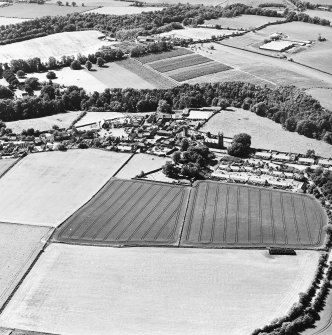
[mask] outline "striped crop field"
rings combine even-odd
[[[229,184],[213,182],[200,182],[191,193],[187,215],[181,241],[181,246],[208,246],[212,247],[227,246],[271,246],[314,247],[319,246],[323,241],[322,228],[326,223],[326,216],[321,206],[313,197],[301,194],[280,191],[234,184]]]
[[[109,245],[113,244],[130,245],[171,245],[178,244],[183,223],[189,193],[189,189],[184,187],[147,182],[111,179],[96,196],[67,220],[56,233],[54,239],[63,242],[79,244]]]
[[[212,59],[202,56],[198,54],[189,54],[191,55],[187,55],[178,57],[170,58],[147,64],[154,69],[162,73],[182,68],[184,68],[188,67],[205,63],[212,62]]]
[[[214,61],[203,64],[180,68],[172,71],[167,72],[167,76],[179,82],[181,82],[192,79],[198,77],[216,73],[229,70],[233,68],[231,67],[226,65],[215,61]]]
[[[191,54],[193,54],[193,52],[187,49],[183,48],[176,48],[176,49],[166,52],[162,52],[160,53],[147,55],[140,57],[136,58],[143,64],[144,64],[161,60],[176,57]]]

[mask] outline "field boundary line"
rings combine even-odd
[[[184,216],[183,220],[182,225],[179,236],[179,241],[177,246],[180,247],[181,247],[182,240],[184,229],[185,224],[186,222],[188,211],[189,206],[191,197],[191,194],[193,190],[193,188],[189,188],[188,194],[187,197],[186,208],[185,206]],[[193,212],[192,210],[190,214]],[[196,189],[195,191],[197,191]]]
[[[129,162],[133,157],[136,153],[133,153],[120,167],[112,176],[112,177],[116,177],[116,176]]]

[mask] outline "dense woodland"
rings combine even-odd
[[[140,112],[157,111],[159,100],[164,100],[174,109],[182,109],[188,107],[219,106],[224,108],[230,106],[241,107],[263,117],[267,117],[278,123],[282,124],[284,128],[290,131],[295,131],[305,136],[324,140],[332,145],[332,116],[330,112],[321,107],[319,102],[299,89],[287,86],[274,89],[241,82],[223,82],[223,83],[184,85],[170,89],[139,90],[133,89],[107,89],[101,93],[95,92],[89,96],[82,88],[72,86],[62,89],[55,85],[46,85],[42,88],[41,93],[38,97],[28,97],[21,99],[6,99],[0,100],[0,120],[9,121],[46,116],[70,110],[103,111],[116,112],[127,112],[131,113]],[[4,95],[8,97],[8,92],[2,89]]]

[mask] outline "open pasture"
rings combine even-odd
[[[159,11],[163,9],[163,7],[141,7],[129,6],[123,7],[125,6],[115,7],[111,6],[107,6],[101,8],[93,9],[85,13],[107,14],[105,15],[124,15],[139,14],[143,12],[150,12]]]
[[[114,179],[109,181],[101,191],[84,206],[68,219],[59,229],[54,238],[57,241],[80,244],[110,245],[114,244],[135,245],[173,245],[178,243],[180,233],[184,218],[188,194],[187,188],[170,185],[162,185],[150,182],[123,180]]]
[[[149,62],[154,62],[175,57],[184,56],[184,55],[193,54],[193,52],[187,49],[183,48],[177,48],[175,49],[170,51],[159,53],[147,55],[137,58],[142,64],[151,63]]]
[[[0,265],[1,269],[0,282],[0,308],[2,308],[4,304],[11,294],[25,273],[29,268],[46,242],[47,238],[51,232],[50,228],[46,227],[39,227],[23,225],[0,223]]]
[[[181,246],[207,246],[211,247],[234,246],[271,246],[316,247],[323,243],[324,235],[321,228],[326,224],[326,215],[318,202],[312,197],[300,194],[234,184],[208,182],[199,182],[191,196],[185,225],[181,240]]]
[[[320,10],[306,10],[305,13],[312,17],[317,17],[325,19],[330,21],[331,23],[332,19],[332,12],[328,11]],[[332,6],[332,2],[331,0],[331,4]],[[324,2],[324,1],[325,0],[321,1]]]
[[[18,160],[16,159],[7,158],[5,159],[0,159],[0,177],[9,169],[10,169],[13,164]]]
[[[180,82],[184,81],[205,75],[207,75],[225,71],[232,69],[230,66],[214,61],[212,61],[207,63],[203,64],[186,67],[167,72],[167,75],[171,78],[175,80]]]
[[[7,127],[11,129],[14,133],[19,134],[24,130],[31,128],[42,131],[47,131],[52,129],[53,125],[57,125],[60,128],[68,128],[81,112],[74,111],[76,112],[71,112],[59,114],[38,118],[29,119],[7,122],[6,123]]]
[[[45,4],[41,5],[34,3],[14,3],[13,5],[0,8],[0,15],[12,18],[27,18],[31,19],[46,16],[52,16],[72,14],[77,12],[81,13],[95,8],[94,7],[70,6],[59,6],[55,4]]]
[[[178,69],[192,66],[206,63],[211,62],[212,62],[212,59],[205,57],[202,56],[198,54],[191,54],[185,56],[177,57],[158,61],[148,64],[151,67],[155,70],[163,73],[166,72]]]
[[[67,152],[48,152],[32,154],[21,160],[0,179],[0,222],[8,222],[48,226],[56,226],[62,222],[70,215],[91,198],[121,166],[129,158],[128,154],[88,149],[90,150],[71,150]]]
[[[100,32],[93,30],[87,31],[65,32],[15,43],[1,46],[0,51],[0,62],[9,62],[13,59],[26,59],[35,57],[39,57],[43,61],[48,61],[49,57],[53,56],[53,57],[58,58],[62,56],[67,56],[76,55],[80,53],[85,55],[97,51],[102,46],[108,44],[106,41],[102,41],[97,38],[102,35]]]
[[[16,18],[0,16],[0,26],[6,26],[8,25],[20,23],[26,21],[30,19],[26,19]],[[2,14],[1,11],[2,10],[0,7],[0,15]]]
[[[255,329],[269,323],[275,318],[284,315],[298,299],[298,293],[306,291],[312,280],[318,261],[319,253],[311,251],[297,251],[297,257],[269,256],[267,250],[214,250],[175,248],[103,248],[87,246],[78,246],[53,243],[49,245],[0,316],[0,324],[7,328],[25,329],[56,334],[89,335],[93,334],[108,335],[112,332],[118,335],[175,335],[188,334],[199,335],[206,334],[213,335],[222,334],[235,335],[249,334]]]
[[[284,152],[292,152],[305,154],[309,148],[315,150],[316,154],[328,158],[332,155],[331,145],[325,142],[305,137],[295,132],[290,132],[283,129],[282,126],[267,118],[261,117],[252,112],[237,108],[232,107],[215,115],[203,126],[201,130],[206,132],[209,131],[214,134],[218,134],[218,132],[223,132],[226,137],[232,137],[237,134],[243,132],[248,133],[251,137],[251,146],[254,148],[258,148],[270,150],[276,150]]]

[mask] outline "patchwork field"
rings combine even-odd
[[[183,68],[179,68],[179,69],[167,72],[167,75],[171,78],[175,80],[180,82],[206,75],[212,74],[225,71],[232,69],[231,67],[221,63],[214,61],[207,63]]]
[[[1,269],[0,282],[0,310],[25,273],[31,265],[46,242],[46,238],[51,232],[50,228],[46,227],[38,227],[25,225],[21,225],[0,223],[0,265]]]
[[[298,299],[298,293],[306,290],[314,275],[319,256],[318,252],[298,251],[297,257],[269,256],[267,251],[183,249],[172,248],[104,248],[56,244],[50,244],[0,316],[0,324],[5,327],[31,330],[56,334],[89,335],[93,334],[108,335],[112,329],[119,335],[139,334],[150,335],[154,334],[169,335],[191,334],[196,335],[207,334],[212,335],[223,334],[226,328],[229,335],[250,334],[255,328],[263,326],[275,318],[285,314]]]
[[[50,16],[65,15],[77,12],[81,13],[82,12],[93,9],[93,7],[89,7],[75,6],[76,7],[68,6],[59,6],[55,4],[45,4],[41,5],[33,3],[16,3],[12,5],[0,8],[0,15],[13,18],[36,18],[46,16]]]
[[[119,7],[107,6],[108,7],[104,7],[91,10],[85,13],[107,14],[105,15],[122,15],[139,14],[143,12],[145,12],[158,11],[163,9],[163,7],[138,7],[132,6],[122,7],[124,6]]]
[[[308,138],[297,133],[284,130],[281,125],[276,123],[270,119],[258,116],[254,113],[233,107],[214,116],[200,129],[205,132],[209,131],[214,134],[222,131],[226,137],[232,137],[237,134],[243,132],[248,133],[251,137],[252,147],[270,150],[276,150],[286,152],[292,152],[305,154],[308,149],[313,149],[318,155],[329,158],[332,154],[332,146],[325,142]]]
[[[29,155],[19,162],[0,179],[0,222],[9,222],[48,226],[56,226],[65,220],[70,215],[91,198],[121,166],[129,158],[129,154],[102,151],[98,150],[71,150],[67,152],[48,152]]]
[[[223,28],[238,29],[250,29],[262,26],[263,25],[271,22],[275,22],[282,19],[283,18],[274,17],[270,17],[254,15],[242,15],[237,17],[229,18],[221,18],[209,20],[204,21],[204,24],[211,25],[220,25],[222,29]]]
[[[89,30],[91,31],[69,32],[60,33],[25,41],[1,46],[0,53],[0,62],[10,62],[11,59],[17,59],[18,55],[17,50],[21,50],[19,54],[20,59],[25,59],[34,57],[38,57],[43,61],[48,61],[49,57],[53,56],[53,57],[57,58],[64,55],[77,55],[78,53],[87,54],[97,51],[102,45],[106,45],[107,41],[102,41],[97,38],[102,35],[99,31]]]
[[[7,159],[0,159],[0,177],[18,160],[16,159],[9,159],[5,158]]]
[[[142,64],[151,63],[149,62],[154,62],[170,58],[182,56],[190,54],[193,54],[193,52],[187,49],[183,48],[176,48],[176,49],[166,52],[154,54],[147,55],[137,58]]]
[[[85,116],[82,119],[75,123],[75,126],[78,127],[91,124],[100,122],[104,120],[109,120],[124,117],[124,114],[120,113],[112,112],[87,112]]]
[[[38,118],[6,122],[7,127],[12,129],[13,133],[20,134],[23,130],[27,130],[28,128],[32,128],[36,130],[45,131],[52,129],[52,126],[55,125],[59,126],[61,128],[68,128],[71,124],[77,117],[81,112],[69,112],[67,113],[59,114]]]
[[[130,179],[135,177],[142,171],[146,173],[160,168],[168,161],[172,160],[169,158],[161,157],[152,155],[144,154],[135,154],[125,166],[117,173],[115,177],[120,178],[126,179]]]
[[[185,207],[188,195],[188,189],[172,185],[168,186],[147,182],[113,179],[89,202],[67,220],[59,229],[54,238],[57,241],[79,244],[109,245],[114,244],[137,245],[174,245],[178,243],[180,233],[185,213]]]
[[[299,194],[233,184],[209,182],[200,182],[193,192],[191,197],[181,242],[181,246],[208,246],[212,247],[229,246],[266,246],[277,245],[286,246],[315,247],[323,243],[322,228],[326,223],[326,216],[319,204],[314,198]]]
[[[171,58],[158,61],[151,63],[149,63],[149,66],[153,68],[155,70],[163,73],[166,72],[178,69],[206,63],[213,61],[210,58],[204,57],[198,54],[191,54],[184,56]]]

